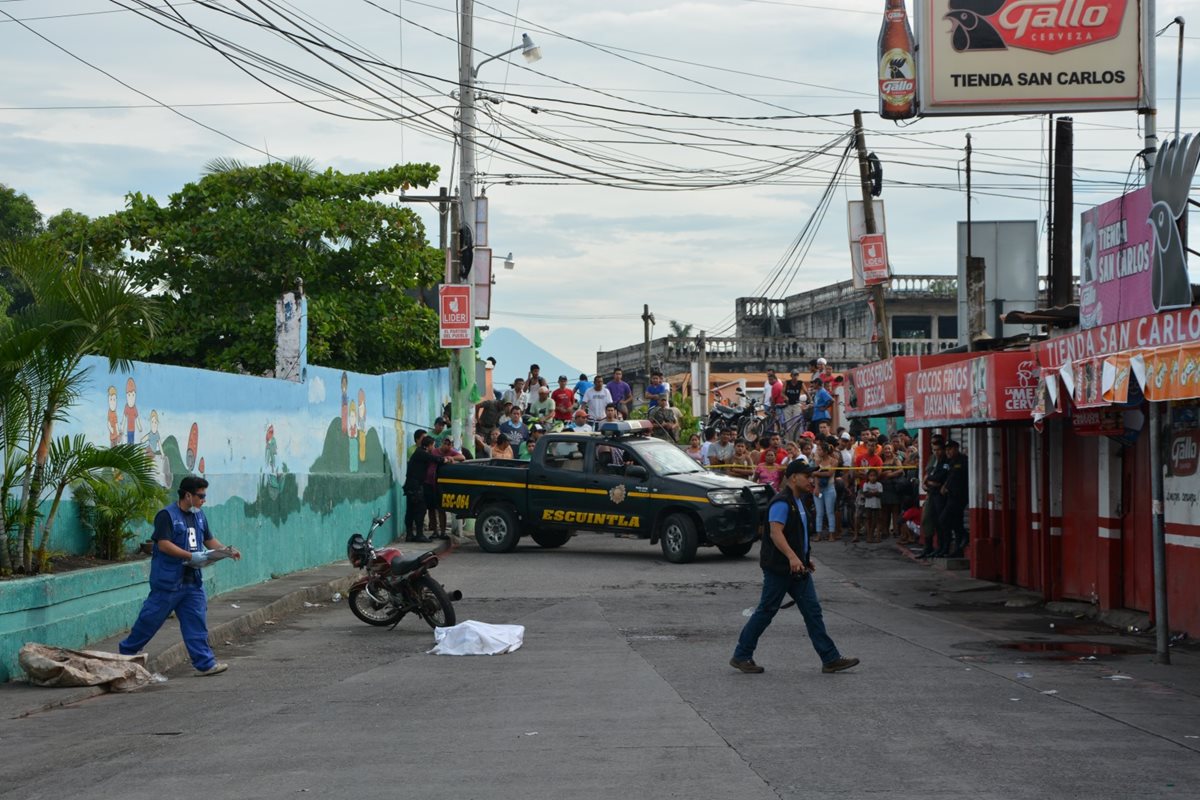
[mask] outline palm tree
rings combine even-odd
[[[691,336],[695,325],[689,324],[684,325],[675,320],[670,320],[671,337],[684,338]]]
[[[62,421],[76,398],[88,371],[80,365],[85,356],[103,351],[109,356],[111,369],[128,368],[130,358],[153,336],[158,320],[157,302],[139,293],[131,280],[122,274],[102,274],[86,269],[81,259],[72,263],[53,242],[34,241],[0,243],[0,264],[30,289],[34,302],[5,323],[0,333],[0,404],[7,419],[10,405],[24,422],[5,445],[5,476],[15,482],[20,472],[21,496],[16,514],[3,520],[19,525],[21,563],[27,573],[33,570],[35,528],[47,483],[55,423]],[[7,566],[7,528],[0,533],[0,570]]]
[[[134,495],[150,494],[161,490],[157,485],[153,459],[142,444],[122,444],[102,449],[86,441],[85,435],[78,434],[73,437],[60,437],[51,444],[49,457],[44,475],[44,485],[53,491],[53,499],[41,527],[41,531],[33,561],[41,572],[49,564],[47,551],[51,530],[64,493],[68,486],[79,483],[92,484],[100,482],[104,473],[119,472],[124,483]]]

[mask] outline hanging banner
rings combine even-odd
[[[868,286],[885,283],[890,279],[890,267],[888,261],[885,234],[865,234],[859,238],[860,259],[862,264],[864,283]]]
[[[1089,436],[1121,436],[1126,430],[1123,411],[1107,406],[1106,408],[1079,409],[1072,414],[1071,420],[1073,431],[1076,435]]]
[[[1038,384],[1035,393],[1034,406],[1031,413],[1036,424],[1044,419],[1062,412],[1061,395],[1059,388],[1059,370],[1043,368],[1039,372]]]
[[[1200,343],[1200,306],[1176,310],[1106,325],[1046,340],[1035,344],[1033,348],[1040,364],[1046,367],[1057,367],[1080,358],[1109,355],[1123,351],[1171,345]]]
[[[1200,398],[1200,343],[1182,346],[1164,347],[1143,351],[1137,355],[1144,363],[1145,380],[1143,384],[1143,391],[1147,399],[1153,401],[1176,400],[1186,400]]]

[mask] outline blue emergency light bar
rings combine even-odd
[[[598,431],[602,434],[608,436],[626,435],[649,434],[653,428],[653,423],[648,420],[628,420],[626,421],[612,421],[599,423]]]

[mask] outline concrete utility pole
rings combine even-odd
[[[475,205],[474,201],[475,149],[475,117],[474,72],[472,66],[473,40],[473,0],[460,0],[459,77],[460,168],[459,183],[460,227],[471,231],[472,245],[474,241]],[[471,389],[475,383],[475,299],[472,285],[470,309],[469,347],[453,350],[450,370],[452,409],[451,435],[462,446],[472,445],[474,438],[474,405],[471,401]],[[460,267],[451,277],[455,283],[473,284],[473,277],[469,274],[464,277]]]
[[[1166,580],[1166,566],[1163,467],[1161,440],[1161,408],[1158,402],[1150,402],[1147,422],[1151,481],[1152,519],[1152,549],[1154,584],[1154,611],[1156,642],[1155,662],[1162,664],[1170,664],[1169,638],[1170,634]],[[1142,112],[1144,135],[1144,155],[1146,166],[1146,183],[1150,183],[1158,148],[1156,117],[1157,105],[1156,36],[1149,38],[1150,53],[1145,71],[1147,106]],[[1149,3],[1147,7],[1147,30],[1153,32],[1155,28],[1155,3]]]
[[[650,327],[655,321],[654,315],[650,313],[648,306],[644,304],[642,319],[644,323],[644,367],[646,379],[648,384],[651,369]]]
[[[874,212],[870,183],[870,175],[861,110],[854,110],[855,136],[858,155],[866,232],[870,234],[878,233]],[[878,340],[879,358],[886,361],[891,355],[891,337],[886,315],[883,284],[874,284],[869,289],[874,308],[875,322],[879,335]]]
[[[1052,256],[1050,266],[1051,305],[1060,308],[1070,305],[1073,299],[1073,275],[1074,271],[1073,254],[1074,235],[1073,184],[1073,120],[1070,116],[1057,119],[1054,138],[1055,154],[1052,169],[1053,180],[1052,237]]]

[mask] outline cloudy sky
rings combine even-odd
[[[780,296],[849,277],[844,204],[859,191],[848,179],[836,184],[802,263],[787,257],[832,180],[855,107],[867,111],[867,144],[884,162],[890,254],[898,273],[953,273],[956,221],[966,214],[960,161],[968,129],[975,153],[975,219],[1043,219],[1046,117],[971,117],[928,119],[901,128],[874,115],[876,46],[883,3],[878,0],[706,0],[491,0],[476,3],[476,61],[514,46],[527,31],[542,48],[543,60],[528,67],[518,55],[482,66],[480,89],[498,102],[482,101],[479,171],[491,203],[491,242],[497,254],[514,253],[515,271],[499,270],[490,325],[515,328],[570,363],[593,369],[595,352],[640,342],[642,303],[648,303],[664,336],[672,319],[717,333],[731,325],[734,297],[764,293]],[[28,194],[47,217],[67,207],[96,216],[120,209],[128,191],[166,198],[219,156],[260,164],[269,157],[304,156],[341,171],[360,171],[406,160],[440,165],[443,185],[456,186],[453,132],[457,21],[454,0],[224,0],[209,2],[70,0],[0,0],[0,181]],[[1133,156],[1143,147],[1136,113],[1076,114],[1076,211],[1116,196],[1138,177]],[[1200,10],[1193,0],[1159,0],[1158,27],[1193,10],[1184,53],[1182,129],[1200,131]],[[1168,134],[1173,123],[1177,29],[1173,27],[1158,42],[1160,130]],[[271,59],[273,72],[239,67],[197,39]],[[420,208],[432,240],[437,240],[436,213]]]

